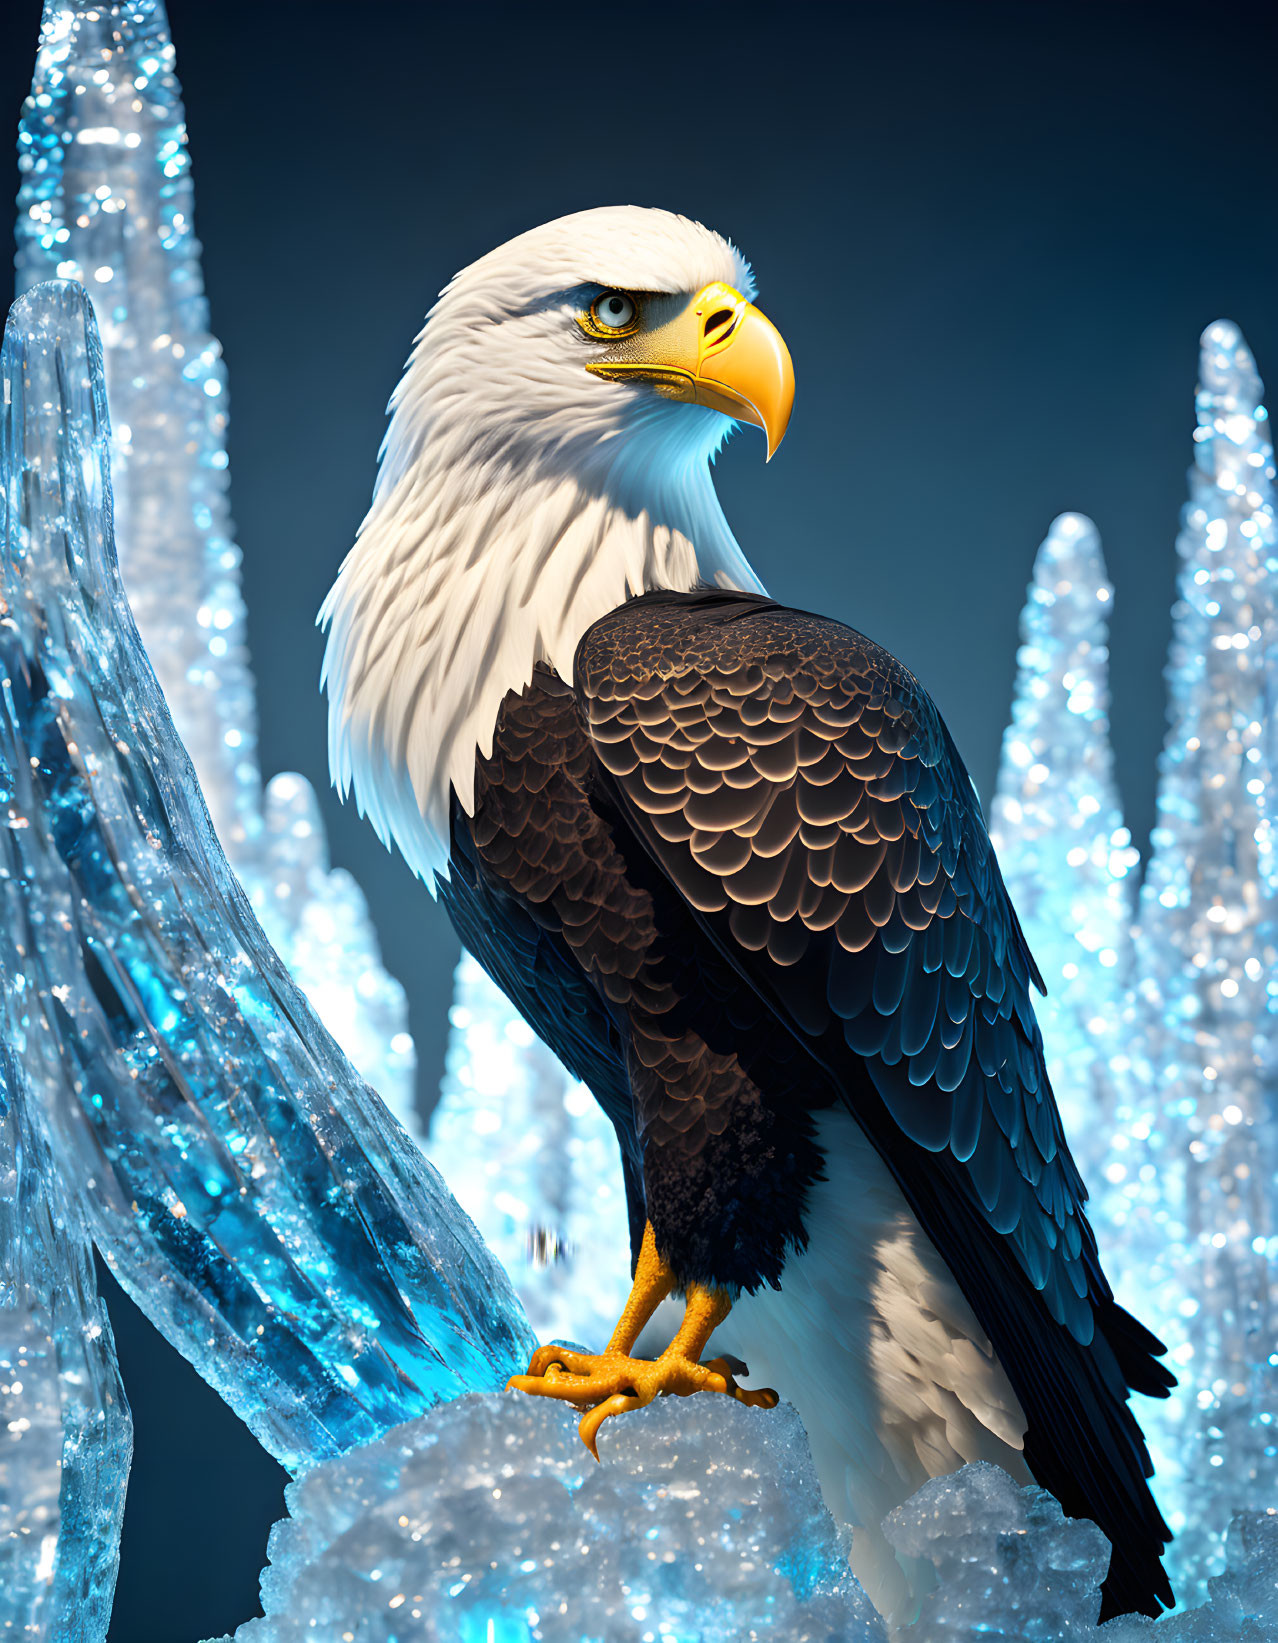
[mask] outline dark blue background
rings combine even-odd
[[[418,4],[173,0],[170,9],[188,112],[208,293],[232,377],[231,470],[260,706],[263,769],[298,768],[327,790],[315,612],[368,502],[386,400],[425,308],[452,271],[524,227],[582,206],[625,201],[676,208],[731,234],[755,264],[763,305],[792,346],[799,386],[791,432],[779,459],[765,470],[759,439],[743,433],[719,462],[720,487],[743,544],[775,595],[849,620],[898,652],[938,698],[983,793],[990,793],[1012,680],[1017,616],[1034,549],[1056,511],[1078,508],[1098,521],[1117,591],[1113,635],[1114,736],[1123,795],[1139,843],[1151,822],[1177,519],[1189,455],[1197,333],[1220,314],[1235,318],[1278,380],[1275,21],[1273,5],[898,4],[802,7],[611,5],[437,8]],[[281,1473],[117,1291],[111,1297],[138,1436],[114,1629],[117,1643],[179,1643],[230,1628],[253,1612],[267,1526],[280,1511]],[[351,812],[327,803],[333,859],[354,869],[370,898],[388,965],[409,987],[425,1108],[439,1080],[454,940],[434,905]],[[0,11],[0,101],[13,131],[35,51],[38,0],[6,0]]]

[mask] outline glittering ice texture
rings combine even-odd
[[[1019,1487],[1000,1467],[978,1462],[951,1476],[934,1479],[886,1519],[883,1530],[899,1555],[933,1561],[938,1585],[924,1600],[919,1620],[904,1635],[925,1643],[965,1643],[992,1636],[1033,1643],[1069,1643],[1098,1637],[1096,1622],[1100,1607],[1100,1585],[1108,1566],[1109,1546],[1102,1532],[1088,1521],[1064,1519],[1057,1501],[1043,1489]]]
[[[110,1325],[96,1290],[89,1237],[61,1181],[31,1093],[8,1044],[0,1038],[0,1637],[25,1639],[27,1643],[100,1643],[106,1634],[118,1563],[119,1539],[132,1446],[131,1421],[119,1377]]]
[[[43,285],[15,303],[5,335],[2,439],[4,534],[0,754],[11,775],[7,827],[0,831],[0,957],[8,1030],[43,1105],[69,1179],[82,1186],[97,1243],[138,1303],[281,1460],[293,1467],[357,1444],[463,1390],[499,1387],[532,1348],[532,1335],[506,1279],[427,1161],[348,1064],[266,941],[222,853],[124,599],[112,550],[105,392],[93,315],[80,285]]]
[[[52,0],[45,7],[34,77],[19,129],[18,291],[53,278],[77,279],[90,290],[99,322],[113,423],[112,464],[121,571],[141,634],[176,724],[196,767],[218,835],[232,858],[254,830],[260,802],[254,694],[245,642],[245,616],[227,496],[226,375],[218,342],[211,336],[193,217],[194,200],[184,116],[164,7],[152,0],[72,6]]]
[[[236,1643],[307,1643],[317,1638],[366,1643],[679,1643],[884,1643],[880,1623],[847,1570],[845,1550],[822,1500],[802,1426],[791,1407],[756,1411],[715,1395],[659,1400],[641,1414],[610,1422],[597,1465],[579,1442],[574,1412],[550,1401],[507,1395],[460,1399],[370,1445],[312,1471],[288,1489],[289,1519],[274,1528],[261,1592],[265,1617],[240,1627]]]
[[[1056,1501],[1045,1490],[1018,1487],[1000,1468],[978,1462],[951,1476],[932,1480],[884,1522],[885,1534],[902,1555],[929,1558],[937,1572],[937,1588],[925,1598],[918,1621],[897,1633],[897,1643],[1082,1643],[1270,1643],[1278,1633],[1278,1515],[1251,1514],[1238,1517],[1227,1535],[1228,1573],[1211,1581],[1208,1602],[1189,1612],[1168,1614],[1156,1622],[1141,1616],[1123,1616],[1098,1629],[1099,1587],[1110,1555],[1104,1537],[1090,1521],[1065,1519]]]
[[[1160,1312],[1182,1322],[1172,1359],[1182,1384],[1159,1445],[1177,1456],[1180,1558],[1200,1562],[1238,1510],[1272,1508],[1278,1500],[1278,1311],[1273,1295],[1278,1254],[1275,966],[1273,706],[1278,579],[1273,506],[1273,447],[1256,367],[1235,325],[1221,320],[1203,333],[1191,491],[1177,544],[1181,564],[1168,669],[1169,727],[1161,759],[1152,852],[1141,896],[1136,1000],[1157,1114],[1153,1135],[1135,1137],[1141,1149],[1120,1160],[1132,1200],[1127,1232],[1143,1272],[1127,1273],[1131,1287],[1156,1285]],[[1142,1182],[1137,1164],[1155,1166]]]
[[[1134,930],[1128,924],[1133,857],[1118,809],[1106,723],[1104,572],[1093,530],[1073,515],[1057,521],[1042,548],[1023,621],[1017,694],[992,816],[1001,862],[1051,992],[1042,1012],[1052,1074],[1093,1191],[1092,1219],[1119,1297],[1165,1337],[1181,1386],[1168,1402],[1141,1407],[1164,1511],[1176,1534],[1169,1562],[1182,1601],[1202,1598],[1206,1573],[1220,1567],[1225,1529],[1236,1511],[1271,1508],[1278,1498],[1274,1421],[1278,1411],[1278,1310],[1273,1303],[1278,1136],[1275,1013],[1274,701],[1278,662],[1272,444],[1256,368],[1236,326],[1220,321],[1202,335],[1194,465],[1178,545],[1181,566],[1168,673],[1169,729],[1160,763],[1157,819]]]
[[[664,1400],[610,1425],[597,1467],[579,1446],[572,1414],[547,1402],[495,1396],[462,1398],[308,1474],[288,1489],[289,1518],[274,1528],[262,1589],[265,1617],[240,1627],[235,1643],[446,1643],[737,1643],[774,1638],[780,1643],[885,1643],[887,1633],[846,1571],[845,1547],[821,1500],[803,1430],[791,1407],[759,1412],[703,1394],[690,1400]],[[1229,1529],[1227,1573],[1211,1581],[1207,1604],[1154,1621],[1130,1615],[1096,1627],[1109,1547],[1093,1523],[1067,1519],[1046,1490],[1019,1487],[998,1467],[979,1463],[930,1482],[886,1519],[884,1533],[903,1556],[931,1561],[938,1577],[915,1622],[892,1632],[893,1643],[1266,1643],[1278,1635],[1278,1515],[1244,1514]]]
[[[297,773],[279,773],[267,783],[263,801],[261,847],[254,861],[239,867],[239,876],[262,928],[325,1025],[362,1076],[375,1088],[410,1135],[420,1134],[414,1100],[416,1050],[407,1026],[407,1003],[402,985],[383,969],[364,894],[350,872],[330,867],[324,826],[313,787]]]
[[[113,423],[111,456],[121,568],[137,623],[180,736],[192,759],[219,838],[274,946],[346,1053],[412,1131],[415,1059],[401,986],[383,970],[364,898],[348,875],[328,873],[325,840],[314,796],[301,776],[278,777],[263,797],[258,763],[254,686],[247,653],[240,565],[228,504],[226,371],[209,320],[193,218],[194,196],[183,107],[163,0],[71,5],[47,0],[31,94],[24,106],[19,137],[18,290],[55,277],[81,280],[92,296],[100,327]],[[321,935],[328,945],[322,963],[315,952]]]
[[[540,1338],[576,1340],[598,1351],[608,1340],[629,1291],[629,1264],[623,1256],[601,1264],[598,1251],[628,1251],[630,1239],[616,1133],[588,1089],[567,1072],[467,953],[457,967],[446,1072],[441,1099],[432,1118],[428,1153],[510,1277]]]
[[[1112,596],[1095,527],[1079,514],[1063,514],[1054,521],[1038,552],[1020,627],[1020,645],[1011,723],[1005,733],[990,826],[1009,889],[1047,987],[1047,998],[1036,1004],[1054,1087],[1076,1155],[1085,1166],[1109,1098],[1108,1063],[1120,1050],[1120,1006],[1130,975],[1133,870],[1139,859],[1122,819],[1109,737],[1108,618]]]

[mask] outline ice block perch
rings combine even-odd
[[[510,1283],[431,1166],[351,1067],[265,939],[217,842],[187,755],[175,732],[122,591],[113,547],[105,392],[97,330],[82,287],[60,281],[37,286],[12,307],[3,349],[3,523],[0,748],[7,826],[0,828],[0,957],[8,1031],[40,1096],[66,1175],[82,1192],[95,1238],[127,1291],[288,1468],[342,1452],[458,1393],[500,1387],[535,1344]]]

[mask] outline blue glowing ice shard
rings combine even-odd
[[[57,283],[32,290],[11,311],[3,355],[4,544],[0,758],[9,771],[8,826],[0,831],[0,970],[16,984],[6,988],[7,1027],[49,1117],[56,1152],[85,1198],[98,1244],[134,1299],[289,1467],[346,1449],[466,1389],[499,1387],[535,1344],[507,1280],[432,1168],[349,1065],[269,946],[219,848],[196,782],[138,638],[116,571],[111,534],[106,403],[96,328],[82,287]]]
[[[1201,1572],[1235,1511],[1271,1509],[1278,1496],[1278,1309],[1274,1280],[1278,1246],[1278,1119],[1274,833],[1275,661],[1278,657],[1278,548],[1275,535],[1273,441],[1255,365],[1236,325],[1221,320],[1203,332],[1191,490],[1177,544],[1181,563],[1168,668],[1169,727],[1162,754],[1151,859],[1141,895],[1137,1001],[1156,1112],[1155,1131],[1120,1166],[1150,1165],[1133,1195],[1132,1254],[1163,1315],[1180,1326],[1172,1356],[1183,1385],[1169,1413],[1175,1427],[1163,1437],[1178,1466],[1171,1521],[1182,1538],[1173,1555]]]
[[[316,1468],[288,1489],[289,1518],[273,1529],[262,1591],[265,1617],[240,1627],[237,1643],[308,1643],[347,1636],[369,1643],[642,1643],[739,1643],[885,1643],[881,1624],[848,1569],[845,1547],[823,1502],[802,1425],[791,1406],[761,1412],[712,1394],[665,1400],[607,1423],[597,1465],[578,1440],[576,1415],[559,1403],[513,1395],[458,1399],[367,1447]]]
[[[30,1090],[9,1045],[0,1037],[0,1636],[35,1643],[100,1643],[106,1635],[118,1564],[119,1536],[132,1449],[131,1420],[119,1377],[109,1320],[96,1290],[89,1237],[59,1175]]]
[[[278,776],[264,794],[258,765],[255,693],[246,644],[240,565],[228,503],[227,374],[205,300],[183,105],[163,0],[115,0],[108,4],[47,0],[31,94],[24,106],[19,138],[18,290],[55,277],[79,280],[91,294],[100,328],[113,425],[110,451],[121,570],[140,632],[177,729],[193,762],[220,841],[272,943],[350,1058],[412,1131],[415,1060],[402,987],[382,968],[366,904],[350,875],[329,872],[323,829],[312,791],[300,775]]]
[[[1011,724],[1006,729],[990,825],[1008,887],[1046,984],[1047,998],[1036,1002],[1052,1080],[1071,1143],[1087,1174],[1091,1150],[1102,1144],[1111,1088],[1110,1061],[1122,1048],[1122,1005],[1130,973],[1133,870],[1139,861],[1122,816],[1114,774],[1108,719],[1108,617],[1112,596],[1096,529],[1084,516],[1067,513],[1055,519],[1038,551],[1021,625]]]
[[[589,1090],[568,1073],[468,953],[457,966],[446,1072],[441,1099],[432,1118],[427,1152],[510,1276],[536,1333],[544,1340],[573,1340],[599,1351],[609,1338],[629,1292],[629,1228],[616,1132]]]

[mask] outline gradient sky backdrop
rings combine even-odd
[[[1274,187],[1278,8],[1271,5],[902,3],[838,7],[502,6],[439,8],[402,0],[169,0],[187,112],[212,321],[230,368],[232,503],[242,549],[265,773],[295,767],[328,793],[315,612],[368,504],[386,402],[426,307],[453,271],[523,228],[586,205],[658,204],[698,217],[734,238],[755,265],[762,306],[790,342],[799,389],[787,444],[766,470],[760,438],[743,430],[719,462],[719,485],[740,539],[774,596],[845,619],[895,650],[937,698],[983,795],[990,796],[1012,680],[1018,615],[1035,548],[1056,512],[1076,508],[1097,520],[1116,590],[1112,651],[1114,737],[1128,822],[1142,845],[1152,818],[1177,520],[1190,456],[1197,335],[1215,317],[1234,318],[1278,384],[1278,213]],[[184,1643],[229,1629],[255,1611],[257,1576],[283,1475],[117,1292],[112,1298],[138,1438],[113,1639],[121,1643]],[[439,1082],[455,942],[441,913],[356,816],[328,799],[325,812],[335,861],[353,870],[369,896],[388,966],[409,988],[425,1107]],[[39,0],[0,5],[0,100],[12,139],[34,59]]]

